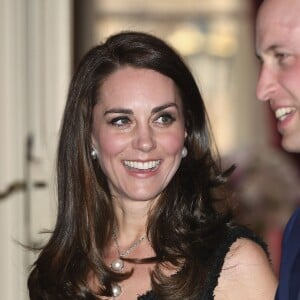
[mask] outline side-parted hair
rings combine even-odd
[[[122,32],[108,38],[106,42],[91,49],[83,58],[71,82],[63,119],[58,148],[57,163],[58,214],[55,228],[48,243],[43,248],[31,271],[28,281],[31,300],[88,299],[96,299],[96,296],[112,296],[112,283],[123,280],[132,274],[115,274],[104,262],[104,252],[111,239],[113,227],[116,222],[107,181],[97,161],[91,158],[91,135],[93,119],[93,109],[97,101],[101,101],[97,96],[104,80],[118,69],[127,66],[154,70],[172,79],[179,90],[183,109],[187,134],[185,141],[188,154],[182,161],[177,172],[161,195],[156,205],[150,212],[147,227],[147,235],[156,254],[152,261],[158,263],[151,275],[153,290],[159,299],[194,299],[200,295],[212,262],[214,250],[222,238],[226,222],[230,220],[231,212],[222,186],[226,179],[219,166],[217,156],[212,154],[213,145],[204,103],[196,83],[189,69],[178,54],[162,40],[149,34],[138,32]],[[158,265],[167,261],[181,270],[169,278],[163,275]],[[99,282],[99,291],[92,291],[88,282],[92,274]],[[148,262],[142,259],[138,263]]]

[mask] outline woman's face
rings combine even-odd
[[[148,69],[138,69],[131,67],[124,67],[112,74],[103,82],[98,95],[98,101],[94,108],[93,113],[92,143],[98,154],[98,159],[100,166],[107,178],[110,190],[113,197],[119,200],[144,201],[156,199],[168,184],[179,167],[182,158],[181,153],[184,144],[185,130],[182,103],[173,80],[155,71]]]

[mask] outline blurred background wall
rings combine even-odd
[[[280,172],[270,185],[262,184],[268,176],[280,168],[278,164],[268,163],[284,156],[280,162],[287,163],[290,168],[285,174],[293,174],[294,181],[283,185],[283,189],[299,186],[296,159],[281,152],[272,116],[266,107],[256,101],[255,86],[259,68],[254,51],[254,17],[259,0],[151,0],[84,0],[0,0],[0,32],[1,36],[0,59],[1,64],[0,99],[0,241],[0,281],[1,299],[12,300],[27,300],[26,278],[31,264],[36,256],[23,248],[20,243],[33,246],[43,245],[48,236],[38,232],[53,228],[56,211],[55,176],[55,154],[60,121],[66,97],[69,80],[81,57],[90,47],[102,41],[109,35],[120,30],[142,30],[160,36],[174,46],[186,59],[193,71],[205,100],[220,153],[228,164],[235,163],[239,166],[233,184],[243,202],[243,212],[255,209],[247,204],[265,201],[265,193],[244,193],[258,189],[257,181],[269,191],[278,194],[274,188],[282,177]],[[262,166],[269,166],[270,173],[266,173],[261,177],[241,176],[248,173],[249,167],[255,162]],[[288,203],[286,213],[279,216],[281,229],[300,194],[290,195]],[[266,168],[253,168],[257,174]],[[242,178],[247,178],[247,184],[243,184]],[[250,223],[259,221],[246,220]]]

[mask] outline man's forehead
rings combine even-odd
[[[300,0],[264,0],[262,4],[259,9],[258,16],[258,21],[261,22],[270,19],[270,22],[274,22],[278,23],[287,24],[295,26],[295,25],[300,24],[300,17],[299,19],[300,11]]]
[[[256,51],[258,56],[265,54],[273,54],[277,52],[285,51],[289,51],[296,52],[300,53],[300,26],[298,27],[294,27],[293,29],[289,29],[281,27],[280,31],[276,31],[276,28],[274,27],[270,30],[261,31],[261,32],[257,34],[256,39]]]
[[[280,47],[288,45],[291,46],[296,43],[298,45],[300,42],[300,0],[266,0],[261,7],[258,15],[256,27],[256,43],[259,48],[261,48],[256,50],[263,51],[274,51]],[[297,10],[291,7],[288,7],[288,3],[296,3]]]

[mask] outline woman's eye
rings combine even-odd
[[[130,119],[127,117],[115,117],[117,118],[113,118],[109,123],[113,125],[114,126],[120,127],[128,125],[130,123]]]
[[[164,114],[160,116],[156,119],[156,121],[157,123],[165,125],[163,124],[168,124],[166,125],[173,123],[175,120],[175,118],[169,114]]]

